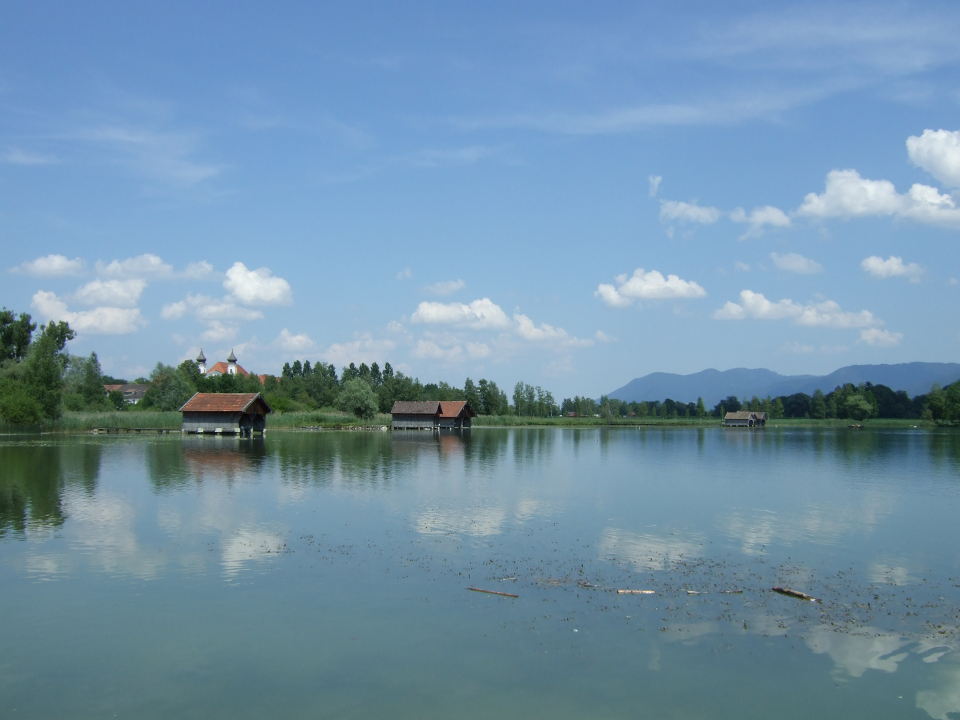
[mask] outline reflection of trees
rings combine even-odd
[[[550,428],[527,428],[512,433],[514,459],[519,462],[527,462],[537,460],[542,457],[552,449],[557,436],[556,430]]]
[[[414,455],[426,449],[434,455],[437,451],[437,441],[428,433],[424,433],[432,444],[415,446],[407,453],[391,444],[391,433],[381,432],[319,432],[315,433],[290,433],[276,434],[269,439],[270,452],[278,457],[281,477],[284,481],[316,485],[327,485],[335,480],[360,485],[378,485],[389,483],[396,471],[395,463],[402,465]]]
[[[77,484],[89,494],[94,492],[99,474],[102,446],[98,443],[76,442],[57,445],[28,444],[0,446],[0,524],[0,537],[11,531],[22,535],[28,527],[57,527],[62,525],[66,517],[62,505],[64,487]]]
[[[500,463],[507,447],[510,431],[502,428],[476,429],[464,436],[464,450],[467,465],[481,468],[491,468]]]

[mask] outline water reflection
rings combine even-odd
[[[10,532],[21,537],[30,532],[50,529],[61,526],[67,517],[62,500],[66,486],[76,487],[89,495],[95,491],[101,463],[101,445],[93,443],[73,443],[50,445],[35,443],[0,444],[0,538]]]

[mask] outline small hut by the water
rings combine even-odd
[[[765,426],[767,416],[766,412],[754,411],[737,411],[735,412],[727,412],[723,419],[723,425],[729,427],[743,427],[752,428]]]
[[[462,429],[471,427],[471,420],[476,414],[471,407],[466,401],[440,401],[440,412],[438,420],[438,426],[442,429]]]
[[[471,427],[471,420],[476,414],[466,401],[395,401],[391,411],[392,418],[391,427],[396,430],[441,429],[463,429]]]
[[[180,409],[183,417],[182,431],[188,433],[209,433],[250,435],[254,432],[265,433],[266,415],[272,411],[260,393],[201,393],[197,392]]]

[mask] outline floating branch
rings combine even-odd
[[[519,598],[519,595],[511,593],[504,592],[479,588],[475,587],[467,587],[467,589],[471,591],[499,596],[513,598]]]
[[[640,595],[651,595],[655,594],[655,590],[641,589],[618,589],[616,594],[633,595],[633,594]]]
[[[814,597],[806,593],[788,588],[776,586],[771,589],[780,594],[811,602],[821,602],[820,599]]]

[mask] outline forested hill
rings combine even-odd
[[[857,385],[867,382],[884,385],[896,391],[902,390],[911,396],[927,393],[934,384],[947,385],[960,379],[960,363],[914,363],[845,366],[825,376],[805,375],[783,375],[767,369],[753,369],[739,368],[723,371],[709,369],[687,375],[658,372],[634,379],[622,387],[609,393],[609,397],[627,402],[638,402],[670,398],[679,402],[695,402],[699,397],[710,407],[731,394],[739,398],[783,396],[798,393],[811,394],[818,389],[826,393],[845,383]]]

